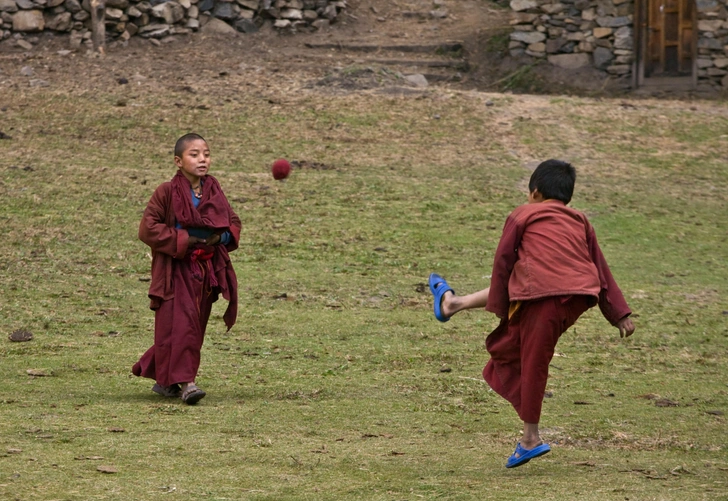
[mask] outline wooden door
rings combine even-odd
[[[684,76],[693,74],[695,54],[695,31],[694,27],[695,9],[693,0],[646,0],[647,6],[647,25],[645,63],[645,76]]]

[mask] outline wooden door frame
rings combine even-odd
[[[647,27],[649,16],[647,11],[650,0],[635,0],[634,15],[633,37],[634,41],[634,60],[632,66],[632,87],[636,89],[644,85],[645,75],[645,57],[648,52],[648,48],[647,44],[649,39],[647,31]],[[697,44],[698,40],[697,19],[697,7],[694,0],[684,0],[693,3],[692,16],[692,64],[691,79],[693,88],[697,87],[697,61],[698,51]]]

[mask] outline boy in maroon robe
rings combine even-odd
[[[163,183],[156,189],[145,210],[139,229],[139,238],[152,249],[152,268],[150,289],[151,309],[155,311],[155,331],[154,344],[131,369],[134,375],[157,380],[152,390],[164,396],[181,398],[187,404],[195,404],[207,394],[194,384],[200,364],[200,352],[212,306],[221,294],[229,303],[223,318],[228,330],[234,325],[237,314],[237,281],[228,252],[237,249],[242,223],[229,204],[217,180],[208,174],[211,164],[209,147],[204,139],[196,134],[188,134],[181,137],[175,145],[174,160],[178,170],[172,181]]]
[[[495,257],[490,287],[466,296],[457,296],[442,277],[433,273],[428,280],[434,297],[434,314],[443,323],[460,310],[484,307],[501,318],[500,324],[486,339],[486,347],[491,357],[484,369],[483,376],[492,388],[512,404],[524,424],[523,435],[506,467],[517,467],[550,451],[550,446],[541,441],[538,427],[548,374],[548,368],[559,338],[586,310],[598,304],[604,317],[619,329],[621,337],[633,335],[635,328],[629,316],[631,312],[611,273],[597,242],[593,228],[583,214],[566,206],[572,197],[576,176],[574,167],[563,161],[549,160],[540,164],[532,175],[529,184],[528,204],[518,207],[507,218]]]

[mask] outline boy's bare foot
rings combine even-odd
[[[444,316],[449,318],[455,313],[453,305],[453,299],[455,298],[455,294],[451,291],[448,291],[443,294],[440,306],[441,311]]]

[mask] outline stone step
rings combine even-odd
[[[461,53],[463,49],[463,42],[457,41],[450,41],[441,43],[429,44],[385,45],[345,42],[327,43],[305,43],[305,46],[312,49],[324,49],[329,50],[333,49],[342,51],[361,52],[371,52],[392,51],[410,53],[436,53],[444,55]]]

